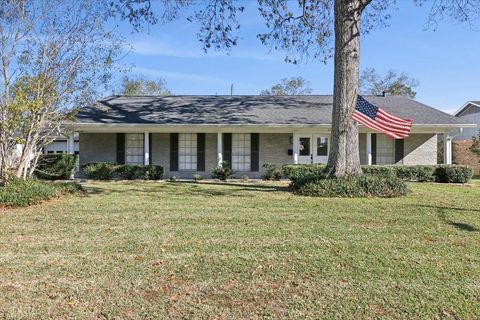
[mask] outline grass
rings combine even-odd
[[[99,182],[86,184],[86,193],[27,208],[0,211],[0,319],[56,318],[103,319],[213,318],[219,319],[256,318],[434,319],[478,319],[480,315],[480,211],[479,207],[480,185],[468,186],[432,184],[410,184],[412,191],[408,196],[394,199],[334,199],[301,197],[285,192],[285,184],[250,183],[233,185],[184,183]]]

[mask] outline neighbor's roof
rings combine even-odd
[[[473,106],[479,108],[480,108],[480,101],[467,101],[461,108],[456,111],[453,115],[457,117],[462,116],[465,110],[466,111],[469,107]]]
[[[100,101],[91,107],[83,109],[77,114],[78,123],[113,124],[137,124],[198,125],[202,124],[213,125],[318,125],[331,124],[332,102],[332,95],[290,96],[229,96],[186,95],[182,96],[113,96]],[[448,114],[408,98],[397,96],[363,96],[370,102],[400,117],[413,119],[415,125],[457,125],[462,124],[460,119]]]

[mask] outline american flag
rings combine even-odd
[[[367,101],[362,97],[358,95],[357,100],[356,108],[353,114],[353,119],[358,122],[375,131],[380,132],[385,134],[393,139],[403,139],[408,137],[412,126],[413,120],[409,119],[403,119],[386,112],[380,108]]]

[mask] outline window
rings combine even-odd
[[[394,162],[394,140],[383,134],[377,134],[377,151],[376,149],[377,154],[376,157],[377,161],[376,161],[378,165],[389,164],[393,164]]]
[[[187,133],[189,134],[179,134],[179,170],[197,170],[197,134]]]
[[[302,137],[304,138],[299,138],[299,155],[302,156],[310,156],[310,138]]]
[[[59,150],[55,152],[58,154],[62,154],[64,152]]]
[[[327,156],[328,154],[328,138],[326,137],[318,137],[317,140],[317,156]]]
[[[239,171],[251,171],[251,134],[232,134],[232,169]]]
[[[144,134],[140,133],[134,133],[130,134],[125,134],[125,163],[129,164],[144,165]]]
[[[48,154],[52,154],[55,152],[52,150],[47,151]]]

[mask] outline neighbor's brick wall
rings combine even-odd
[[[407,138],[405,139],[404,146],[404,154],[403,165],[433,165],[437,164],[437,134],[412,134]]]
[[[80,165],[93,162],[116,162],[116,133],[79,133],[79,159]]]
[[[467,165],[473,168],[476,175],[480,174],[480,166],[479,162],[480,158],[472,153],[469,149],[472,143],[472,140],[465,140],[461,141],[453,141],[452,146],[452,162],[455,164]]]

